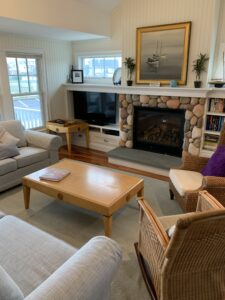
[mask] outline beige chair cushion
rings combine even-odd
[[[186,192],[193,191],[197,190],[202,186],[203,176],[202,174],[197,172],[185,170],[171,169],[169,173],[169,177],[171,181],[175,187],[180,196],[184,196]]]
[[[170,238],[171,238],[175,230],[176,226],[175,227],[177,220],[181,218],[189,215],[190,216],[196,214],[196,212],[192,212],[190,213],[181,214],[173,215],[163,216],[158,218],[164,229],[167,233],[169,237]]]

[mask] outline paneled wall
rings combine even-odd
[[[47,90],[47,104],[50,113],[49,118],[56,118],[63,117],[65,114],[64,95],[63,91],[62,84],[66,82],[69,71],[72,61],[72,49],[71,42],[59,41],[47,39],[36,38],[18,35],[8,34],[0,33],[0,59],[1,67],[5,66],[3,62],[5,55],[5,51],[12,51],[37,52],[43,53],[45,67]],[[2,73],[3,69],[1,68],[0,78],[0,92],[1,108],[7,111],[6,103],[3,107],[3,100],[7,96],[8,88],[5,74]]]
[[[136,28],[140,27],[165,24],[176,23],[187,21],[192,21],[192,25],[189,60],[188,75],[188,86],[193,86],[193,80],[196,78],[192,72],[192,62],[200,52],[209,54],[210,48],[212,26],[213,24],[213,15],[215,0],[171,0],[167,1],[163,0],[124,0],[122,3],[122,40],[123,42],[122,47],[124,56],[135,56],[136,38]]]
[[[121,49],[123,57],[130,56],[135,57],[136,53],[136,28],[140,27],[165,24],[176,23],[187,21],[192,21],[192,27],[189,58],[188,77],[187,86],[193,87],[193,82],[195,79],[195,75],[192,71],[192,63],[199,53],[207,53],[209,56],[212,51],[211,42],[215,33],[215,28],[217,25],[215,21],[215,12],[221,0],[157,0],[123,0],[120,7],[115,10],[113,16],[113,23],[112,32],[117,33],[112,35],[112,39],[105,39],[97,41],[77,42],[73,44],[73,49],[74,61],[76,61],[77,54],[80,52],[91,51],[99,51]],[[201,77],[206,86],[207,78],[207,74],[206,73]],[[124,84],[126,80],[126,74],[124,69],[122,80]],[[224,35],[224,29],[219,35]]]

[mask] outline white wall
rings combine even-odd
[[[192,71],[192,63],[197,57],[200,52],[210,55],[211,49],[212,34],[214,34],[214,21],[214,13],[217,0],[154,0],[123,0],[120,7],[117,8],[117,13],[114,13],[113,18],[113,29],[117,34],[112,36],[110,40],[93,41],[85,42],[76,42],[73,46],[73,53],[75,58],[77,53],[84,51],[90,51],[113,50],[119,47],[122,49],[123,58],[129,56],[136,57],[136,28],[140,27],[165,24],[176,23],[187,21],[192,21],[192,25],[190,45],[187,86],[192,87],[195,79],[195,75]],[[203,74],[202,79],[206,84],[207,74]],[[125,70],[123,70],[123,82],[127,81],[126,80]]]
[[[213,78],[222,79],[223,77],[223,50],[225,53],[225,1],[223,0],[221,0],[220,15],[219,22],[217,39],[216,43],[215,60],[212,76]]]
[[[115,9],[112,14],[111,33],[111,37],[109,38],[105,38],[101,39],[84,41],[76,42],[73,43],[73,62],[78,68],[78,63],[77,56],[81,53],[97,53],[111,51],[122,51],[122,35],[121,28],[122,26],[121,13],[120,9]]]
[[[5,51],[15,51],[34,52],[34,51],[38,52],[43,53],[45,64],[47,87],[47,98],[50,115],[49,118],[59,118],[65,116],[64,93],[62,86],[62,84],[66,82],[69,73],[69,69],[72,63],[72,47],[71,42],[65,42],[53,40],[41,39],[18,35],[0,33],[0,52],[1,60],[4,59]],[[1,71],[0,75],[1,89],[0,94],[1,102],[5,98],[7,94],[8,88],[5,78]]]
[[[85,32],[105,36],[110,36],[110,23],[109,14],[98,10],[97,9],[79,1],[73,0],[40,0],[36,1],[24,0],[11,0],[3,1],[0,1],[1,8],[0,11],[0,16],[2,17],[39,24],[46,25],[51,27],[62,28],[77,31]]]

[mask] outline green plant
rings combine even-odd
[[[196,73],[196,80],[200,80],[201,73],[206,71],[206,64],[209,59],[209,57],[205,54],[200,53],[197,59],[193,61],[193,69],[192,71]]]
[[[126,65],[127,71],[127,78],[128,80],[132,80],[132,75],[133,73],[135,68],[135,64],[134,59],[130,57],[126,57],[124,63],[125,67]]]

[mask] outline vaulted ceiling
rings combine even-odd
[[[28,6],[33,1],[23,0],[10,0],[15,3],[12,7],[6,0],[2,6],[1,4],[0,17],[0,31],[5,32],[30,35],[40,37],[59,39],[61,40],[76,41],[80,40],[102,38],[110,35],[110,28],[111,14],[114,8],[118,5],[121,0],[49,0],[39,0]],[[42,17],[41,9],[44,12]]]

